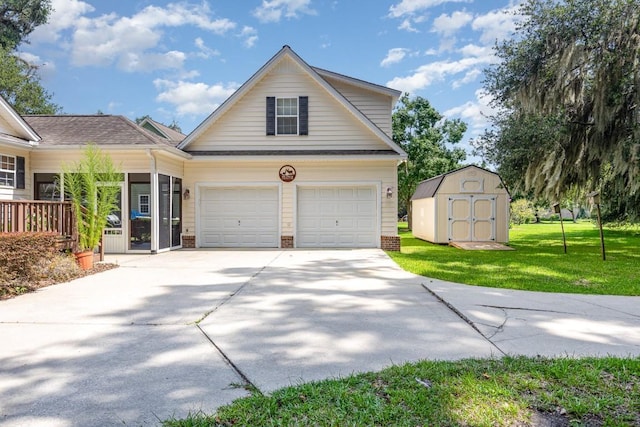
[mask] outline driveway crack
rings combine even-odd
[[[234,297],[240,293],[253,279],[259,275],[282,255],[282,250],[277,256],[263,266],[257,271],[246,281],[239,286],[235,291],[231,293],[225,298],[217,305],[210,310],[206,312],[198,319],[192,323],[199,325],[203,321],[210,315],[216,311],[228,302]]]
[[[222,357],[227,365],[231,367],[236,374],[240,377],[243,383],[244,388],[252,393],[256,393],[260,395],[264,395],[261,391],[240,369],[226,354],[206,333],[200,326],[201,325],[196,324],[196,326],[204,336],[214,347]]]
[[[559,311],[544,309],[537,309],[521,307],[501,306],[481,304],[476,304],[480,307],[492,308],[499,309],[505,312],[505,317],[507,313],[506,310],[519,310],[523,311],[542,312],[550,313],[565,314],[576,314],[569,312]]]
[[[506,356],[507,354],[494,343],[489,339],[494,336],[497,332],[491,335],[491,337],[486,336],[475,324],[473,321],[472,321],[459,310],[435,292],[428,287],[423,283],[420,285],[428,292],[436,298],[436,299],[447,307],[460,318],[470,326],[497,349],[499,351]],[[501,329],[506,322],[506,317],[505,320],[500,327]]]

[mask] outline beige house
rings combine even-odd
[[[435,243],[466,242],[477,241],[507,243],[509,236],[509,194],[499,175],[485,169],[472,165],[420,182],[412,198],[412,230],[415,237]]]
[[[400,95],[398,91],[310,66],[288,47],[284,47],[187,137],[148,118],[139,126],[121,116],[18,116],[5,101],[0,102],[0,199],[59,199],[61,195],[54,183],[63,163],[80,157],[83,145],[92,141],[109,153],[124,172],[121,186],[121,210],[115,213],[105,234],[105,252],[155,252],[183,247],[313,248],[326,247],[399,249],[397,230],[397,164],[407,156],[391,139],[391,112]]]

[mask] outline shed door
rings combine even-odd
[[[346,186],[344,187],[301,187],[297,189],[298,196],[297,239],[297,247],[378,247],[377,207],[376,186]]]
[[[199,247],[279,247],[278,210],[279,204],[277,187],[213,187],[202,189],[200,193],[200,220]]]
[[[495,222],[496,200],[496,196],[480,195],[462,195],[448,197],[448,241],[495,241]]]

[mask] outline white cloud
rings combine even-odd
[[[486,129],[490,127],[489,117],[497,112],[490,106],[491,98],[482,88],[475,91],[475,101],[469,101],[459,106],[450,109],[444,112],[442,116],[449,118],[460,118],[469,125],[469,137],[475,137],[479,135]]]
[[[433,24],[432,31],[446,36],[450,36],[473,20],[473,15],[465,11],[456,11],[449,15],[443,14],[434,19]]]
[[[198,37],[194,40],[194,45],[200,50],[196,55],[201,58],[206,59],[212,56],[219,56],[220,54],[219,50],[212,49],[207,46],[202,38]]]
[[[407,15],[411,15],[426,9],[428,9],[438,5],[452,1],[466,1],[464,0],[401,0],[401,2],[397,4],[393,5],[389,8],[389,17],[396,18],[403,17]]]
[[[186,54],[179,51],[170,51],[165,53],[137,53],[131,52],[121,55],[118,63],[118,67],[123,70],[129,72],[147,72],[151,70],[164,69],[181,69],[186,58]]]
[[[468,57],[472,56],[475,57],[494,57],[494,52],[492,46],[490,45],[481,46],[473,44],[468,44],[459,49],[459,51],[463,56]]]
[[[55,62],[51,61],[43,61],[42,58],[37,55],[31,54],[33,53],[18,51],[17,56],[26,62],[30,65],[38,69],[38,73],[40,77],[46,80],[55,73],[56,67]]]
[[[452,84],[452,88],[456,89],[466,84],[476,81],[478,77],[482,74],[482,70],[478,68],[474,68],[466,72],[462,79],[454,80]]]
[[[481,32],[479,41],[486,44],[491,44],[504,39],[509,36],[515,31],[516,23],[522,17],[515,13],[517,9],[513,7],[492,11],[484,15],[476,17],[473,21],[472,26],[473,30]]]
[[[119,16],[114,13],[93,17],[87,15],[96,9],[87,3],[77,0],[53,0],[52,5],[55,9],[50,19],[50,23],[36,29],[34,40],[41,42],[57,43],[67,47],[70,51],[72,64],[78,66],[107,66],[113,64],[126,71],[151,71],[155,69],[178,68],[182,67],[186,57],[185,53],[161,47],[162,29],[169,27],[194,26],[200,29],[222,36],[235,28],[237,24],[225,18],[213,18],[207,2],[191,4],[185,2],[171,3],[161,7],[152,5],[148,6],[131,16]],[[59,42],[63,30],[72,30],[70,42]],[[207,51],[201,48],[200,55],[211,55],[216,53],[212,50]]]
[[[387,86],[406,92],[412,93],[416,91],[424,89],[434,83],[443,81],[448,77],[467,72],[481,65],[488,63],[489,57],[469,57],[454,61],[437,61],[421,66],[411,75],[404,77],[397,77],[387,82]]]
[[[219,83],[212,85],[183,81],[172,81],[164,79],[156,79],[153,83],[157,90],[160,92],[156,98],[157,101],[170,103],[175,106],[178,116],[207,114],[213,111],[239,87],[238,83],[233,82],[225,84]]]
[[[80,17],[95,10],[93,6],[83,1],[77,0],[51,0],[52,11],[46,24],[36,27],[30,37],[31,43],[51,43],[60,39],[60,32],[66,29],[73,28]]]
[[[250,48],[254,46],[258,39],[257,31],[255,28],[248,26],[244,26],[239,36],[245,39],[244,42],[245,47]]]
[[[386,57],[382,60],[380,64],[383,68],[399,62],[403,60],[405,56],[409,53],[409,50],[405,48],[391,48],[388,52]]]
[[[300,14],[315,15],[317,12],[310,7],[311,0],[263,0],[261,5],[255,9],[254,8],[253,14],[258,20],[264,23],[275,22],[279,22],[283,16],[289,19],[299,17]]]
[[[402,22],[398,27],[398,29],[403,30],[410,32],[419,32],[412,24],[412,19],[408,18],[402,21]]]

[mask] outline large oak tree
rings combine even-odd
[[[554,200],[560,200],[571,188],[580,187],[602,190],[611,215],[619,217],[640,215],[640,85],[640,0],[526,0],[518,12],[522,17],[514,37],[497,45],[498,64],[486,72],[485,87],[502,111],[492,119],[495,127],[475,142],[484,157],[500,166],[499,171],[512,187]]]

